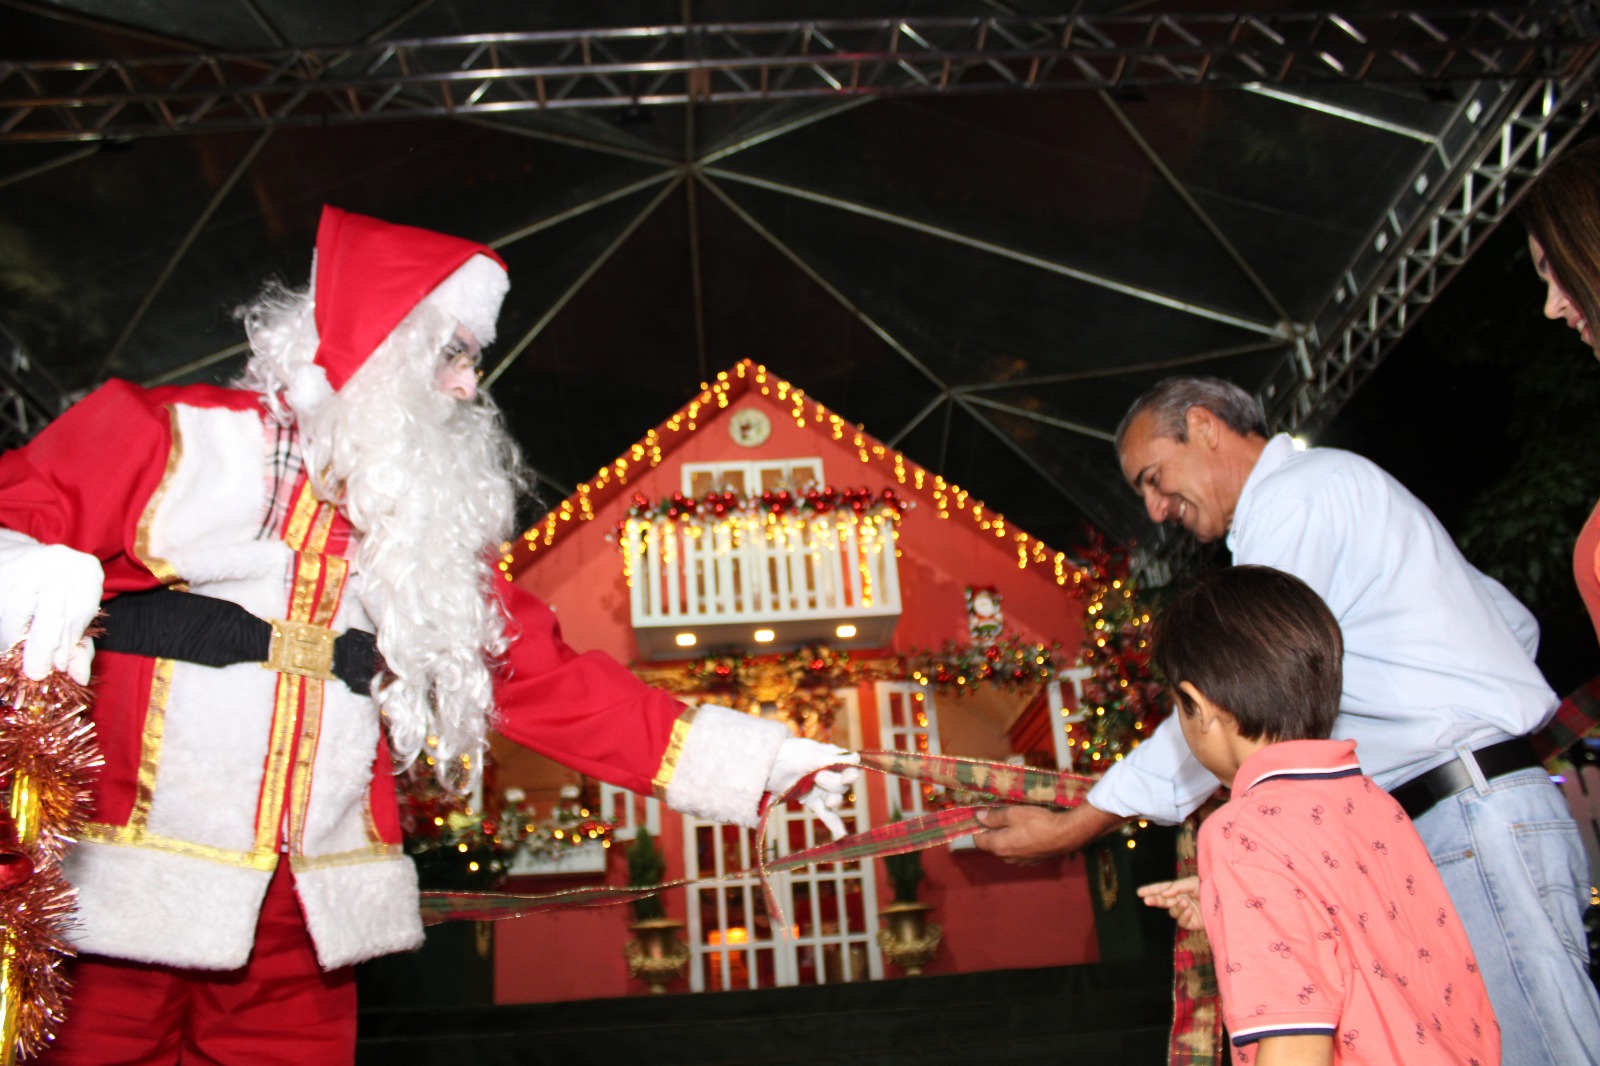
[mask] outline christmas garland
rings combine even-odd
[[[741,494],[729,490],[711,491],[699,499],[678,491],[655,502],[643,493],[634,493],[626,520],[651,521],[659,519],[684,520],[706,524],[733,519],[773,516],[812,517],[836,513],[860,516],[888,514],[897,519],[912,503],[900,498],[894,489],[887,487],[875,494],[867,487],[837,489],[832,486],[808,486],[799,490],[765,490],[757,494]]]
[[[721,692],[748,687],[752,673],[761,664],[770,664],[799,687],[837,688],[878,677],[880,671],[854,662],[847,651],[838,651],[825,644],[812,644],[791,652],[768,657],[759,657],[746,654],[708,655],[688,662],[683,670],[692,691]]]
[[[1139,745],[1168,714],[1164,684],[1154,668],[1150,646],[1151,608],[1142,602],[1131,572],[1129,547],[1108,544],[1098,532],[1091,532],[1086,543],[1077,550],[1083,565],[1079,584],[1085,595],[1087,639],[1082,652],[1082,663],[1093,671],[1093,677],[1083,684],[1082,720],[1069,725],[1069,737],[1078,749],[1078,763],[1086,772],[1100,773]]]
[[[438,784],[430,768],[414,769],[402,777],[399,790],[401,825],[406,851],[417,860],[423,880],[453,887],[492,887],[506,876],[521,854],[537,859],[556,859],[582,847],[610,848],[614,826],[577,801],[559,806],[542,819],[521,789],[510,788],[503,793],[497,814],[474,811],[465,797],[448,791]]]
[[[1031,688],[1054,679],[1059,669],[1057,654],[1060,650],[1059,643],[1045,644],[1025,641],[1016,633],[1007,633],[990,643],[948,641],[940,651],[912,650],[904,658],[905,675],[913,680],[934,686],[942,691],[964,693],[980,682],[988,682],[1010,690]]]
[[[775,705],[794,725],[800,736],[826,740],[841,704],[834,690],[869,681],[903,676],[891,660],[859,661],[824,644],[812,644],[788,653],[759,657],[746,654],[714,654],[691,660],[678,672],[652,679],[655,684],[681,695],[704,695],[749,713],[761,714],[768,705]]]

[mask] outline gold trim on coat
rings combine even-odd
[[[363,864],[382,859],[400,858],[406,854],[400,844],[379,844],[374,847],[308,857],[303,855],[292,855],[291,866],[295,872],[299,872]]]
[[[291,549],[298,551],[304,548],[310,531],[312,521],[316,514],[319,506],[311,490],[308,478],[301,483],[292,506],[290,516],[286,524],[283,540]]]
[[[134,805],[127,825],[129,830],[142,833],[148,825],[157,781],[164,738],[165,720],[175,662],[169,659],[156,658],[153,663],[149,694],[141,737],[141,747]]]
[[[289,816],[287,830],[289,852],[297,856],[303,853],[304,836],[323,711],[325,683],[316,679],[305,679],[304,696],[301,711],[299,737],[295,747],[295,757],[289,780]]]
[[[656,798],[664,800],[683,754],[683,750],[698,709],[690,706],[673,723],[672,731],[660,765],[653,779],[653,792]]]
[[[148,500],[137,524],[134,545],[135,556],[162,584],[178,585],[178,573],[171,561],[153,555],[150,544],[155,515],[166,495],[182,458],[184,449],[179,415],[175,406],[167,404],[171,440],[165,469],[156,489]]]
[[[142,828],[106,825],[102,823],[89,823],[79,834],[79,841],[137,848],[187,856],[232,866],[271,871],[276,867],[280,856],[272,849],[245,852],[186,841],[150,833]]]

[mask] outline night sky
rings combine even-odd
[[[1543,288],[1532,270],[1521,225],[1512,220],[1501,227],[1468,263],[1316,442],[1360,452],[1386,468],[1436,512],[1460,544],[1487,511],[1498,515],[1497,550],[1466,542],[1468,558],[1500,578],[1539,615],[1542,633],[1540,663],[1555,690],[1564,694],[1600,672],[1600,645],[1573,586],[1570,565],[1572,543],[1600,489],[1600,365],[1568,327],[1542,318]]]

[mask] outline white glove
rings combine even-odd
[[[859,764],[859,755],[846,749],[806,739],[790,737],[780,746],[767,782],[767,790],[775,799],[780,797],[805,776],[817,770],[813,788],[799,798],[800,803],[828,828],[835,840],[845,835],[845,827],[837,812],[841,809],[852,786],[859,780],[861,771],[853,765],[837,770],[819,769],[842,763]]]
[[[88,683],[93,653],[92,642],[82,636],[101,607],[103,569],[97,558],[63,545],[44,545],[21,533],[0,528],[0,650],[8,649],[24,639],[23,672],[32,680],[43,680],[52,669],[66,672],[81,685]]]

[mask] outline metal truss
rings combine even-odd
[[[12,336],[0,326],[0,452],[24,444],[67,407],[69,399],[51,377],[31,360]]]
[[[1593,113],[1593,81],[1600,60],[1591,55],[1583,69],[1567,79],[1523,86],[1486,83],[1478,86],[1374,230],[1327,305],[1312,323],[1301,327],[1286,359],[1258,391],[1271,429],[1310,434],[1327,424],[1375,369],[1409,327],[1516,204],[1522,193],[1583,127]]]
[[[1078,89],[1118,90],[1157,85],[1243,85],[1530,80],[1569,75],[1600,40],[1590,1],[1564,0],[1455,9],[1352,12],[1195,13],[835,20],[701,24],[392,40],[336,46],[93,59],[0,61],[0,140],[78,140],[485,113],[803,98]]]

